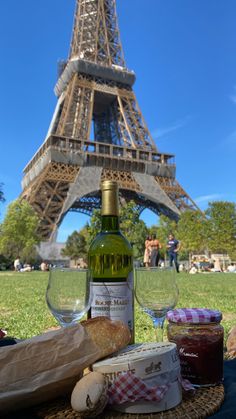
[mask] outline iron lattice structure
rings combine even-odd
[[[45,141],[24,170],[22,197],[29,201],[41,218],[41,234],[44,241],[51,241],[56,238],[57,230],[68,210],[91,214],[94,208],[100,208],[100,183],[102,179],[113,179],[119,183],[121,199],[127,201],[134,200],[140,213],[147,207],[157,214],[164,214],[173,219],[177,219],[182,211],[197,208],[195,204],[175,179],[175,170],[174,155],[160,152],[155,145],[138,105],[133,89],[135,74],[126,67],[119,33],[115,0],[77,0],[70,48],[68,60],[60,64],[60,73],[55,89],[58,101]]]

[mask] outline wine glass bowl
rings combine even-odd
[[[168,311],[176,306],[178,299],[178,289],[175,278],[175,269],[171,267],[160,268],[156,267],[152,268],[135,268],[135,296],[138,303],[145,313],[146,313],[151,317],[156,333],[156,337],[158,341],[163,341],[163,329],[165,317]]]
[[[77,323],[86,313],[89,309],[91,304],[88,273],[87,269],[56,268],[52,268],[49,273],[49,279],[46,294],[46,301],[49,309],[58,322],[63,328]]]

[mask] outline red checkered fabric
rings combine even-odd
[[[222,318],[222,314],[220,311],[203,308],[183,308],[181,309],[177,309],[168,311],[167,316],[166,316],[169,321],[177,323],[209,323],[214,322],[218,323],[220,322]]]
[[[169,384],[165,385],[161,385],[150,387],[141,379],[133,374],[130,370],[127,372],[122,374],[109,386],[108,390],[109,404],[121,404],[127,402],[148,401],[156,402],[160,402],[164,397],[170,386]],[[180,376],[179,380],[182,386],[185,391],[194,391],[195,389],[193,385],[187,380],[183,380]]]
[[[186,391],[187,392],[193,392],[195,391],[195,387],[194,386],[189,380],[185,379],[184,380],[181,376],[179,379],[179,381],[182,387],[182,389]]]
[[[150,387],[141,379],[136,376],[129,371],[120,375],[111,385],[108,390],[109,402],[111,404],[121,404],[127,402],[136,402],[141,400],[148,401],[153,401],[158,402],[162,400],[166,393],[169,387],[169,385]]]

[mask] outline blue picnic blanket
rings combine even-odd
[[[224,378],[225,398],[224,403],[217,413],[216,413],[208,418],[221,419],[236,419],[236,359],[232,359],[234,360],[226,361],[224,363]]]

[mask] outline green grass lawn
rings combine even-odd
[[[17,273],[8,271],[0,273],[1,298],[0,303],[0,328],[7,330],[9,336],[13,336],[19,338],[27,338],[40,334],[49,328],[58,325],[48,310],[45,300],[45,295],[48,279],[48,272],[36,272]],[[183,273],[176,276],[179,289],[179,296],[178,307],[205,307],[222,310],[223,315],[223,319],[222,323],[225,329],[225,337],[227,337],[229,331],[232,326],[236,324],[236,274],[201,274],[191,275]],[[141,311],[136,303],[135,314],[136,320],[135,324],[136,330],[136,342],[155,341],[155,335],[151,321],[147,315]]]

